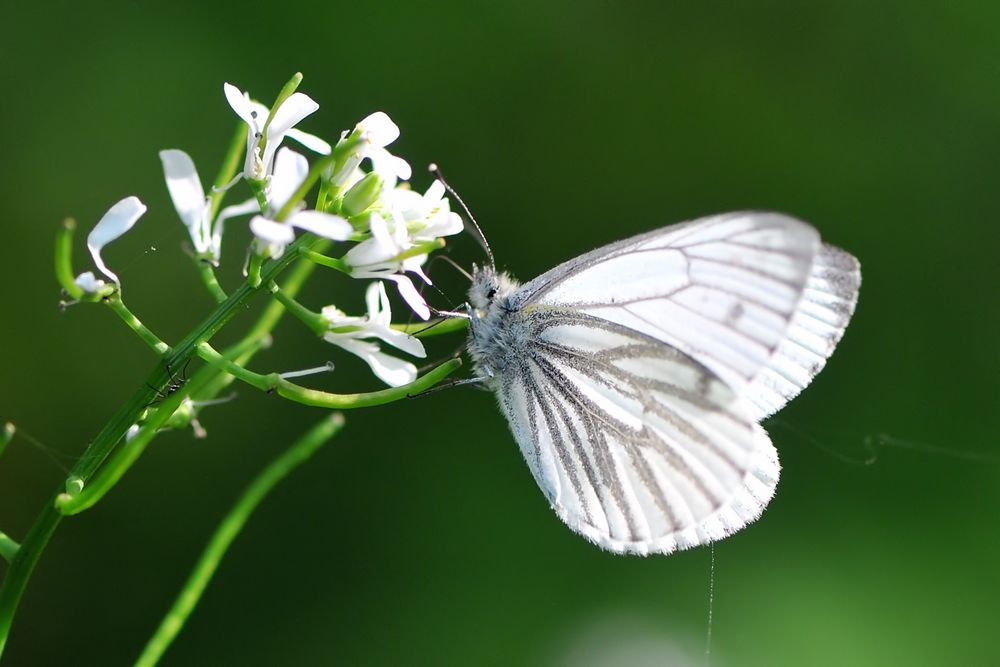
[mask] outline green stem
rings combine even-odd
[[[61,520],[62,516],[51,503],[43,507],[13,559],[0,591],[0,656],[2,656],[18,603],[24,592],[31,574],[45,547]]]
[[[410,397],[434,386],[461,366],[461,360],[456,358],[445,362],[407,385],[371,392],[348,394],[337,394],[305,388],[281,377],[278,373],[260,374],[249,370],[231,361],[216,351],[207,343],[200,343],[197,349],[199,356],[207,362],[221,369],[257,389],[268,392],[275,391],[279,396],[310,406],[334,409],[350,409],[382,405]]]
[[[208,378],[202,382],[195,382],[199,379],[197,373],[190,381],[191,387],[188,395],[195,401],[206,401],[214,399],[220,395],[222,391],[235,380],[232,376],[213,367],[209,366],[204,369]],[[243,339],[224,351],[222,355],[238,364],[245,365],[257,352],[270,346],[272,342],[270,334],[256,339]]]
[[[209,219],[214,221],[221,206],[222,201],[228,190],[222,189],[232,181],[241,165],[241,156],[246,144],[247,129],[242,122],[237,124],[236,129],[231,140],[225,157],[214,182],[212,190],[209,196],[210,206]]]
[[[206,589],[226,552],[259,504],[276,485],[336,434],[343,425],[343,417],[339,412],[326,416],[269,464],[251,483],[217,527],[176,599],[136,662],[136,667],[151,667],[157,663],[181,630]]]
[[[164,356],[170,351],[170,347],[160,339],[150,330],[125,306],[120,297],[120,294],[117,293],[110,296],[104,300],[109,307],[160,356]]]
[[[412,397],[433,387],[462,366],[461,358],[454,358],[443,363],[409,384],[378,391],[350,394],[336,394],[305,388],[283,379],[275,386],[278,395],[305,405],[331,409],[352,409],[382,405]]]
[[[285,291],[280,288],[273,280],[269,284],[269,288],[273,296],[295,317],[305,324],[319,336],[325,333],[329,328],[329,321],[319,313],[312,311],[300,303],[293,297]]]
[[[266,180],[260,180],[246,179],[246,182],[251,189],[260,209],[261,213],[266,215],[270,207],[267,199]]]
[[[72,218],[66,218],[57,236],[54,255],[56,277],[70,298],[78,300],[84,296],[84,291],[76,284],[72,266],[72,245],[76,224]]]
[[[9,562],[13,560],[20,548],[19,544],[0,530],[0,557]]]
[[[213,267],[206,261],[198,258],[194,258],[195,263],[204,284],[217,303],[222,303],[229,297],[219,283]]]
[[[260,286],[262,282],[261,269],[264,261],[262,257],[255,252],[251,254],[247,272],[247,282],[251,287],[256,288]]]
[[[225,302],[221,304],[196,328],[170,351],[133,396],[116,412],[86,450],[69,475],[70,480],[86,483],[109,457],[130,427],[171,381],[172,373],[194,354],[195,345],[214,336],[236,313],[241,312],[257,291],[243,283]],[[6,575],[0,588],[0,653],[1,657],[20,600],[40,557],[63,515],[56,507],[57,499],[63,497],[65,484],[57,490],[51,502],[44,506],[24,540]],[[265,336],[278,321],[285,310],[282,305],[272,302],[250,332],[249,337],[258,338]],[[275,278],[296,256],[291,252],[280,260],[270,263],[264,272],[269,280]],[[293,249],[312,243],[320,250],[327,246],[310,235],[304,235],[293,244]],[[314,266],[306,261],[292,273],[303,282]],[[187,385],[168,398],[181,400],[189,390]],[[170,416],[166,410],[159,410],[165,422]],[[292,286],[292,281],[286,281],[286,290]],[[81,496],[87,493],[85,486]]]
[[[329,257],[321,253],[310,250],[300,250],[300,256],[318,265],[335,269],[346,274],[350,274],[351,270],[347,263],[340,259]]]

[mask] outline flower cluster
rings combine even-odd
[[[304,255],[326,266],[332,266],[354,278],[367,280],[367,316],[351,317],[331,304],[315,315],[324,324],[323,339],[364,359],[377,377],[393,387],[413,381],[417,368],[382,351],[383,344],[415,357],[426,356],[420,341],[391,327],[391,312],[384,282],[391,282],[412,312],[425,321],[431,312],[414,281],[431,284],[423,268],[431,252],[444,245],[443,238],[463,231],[463,220],[452,211],[442,183],[436,180],[423,194],[410,190],[411,165],[388,150],[401,134],[396,124],[383,112],[372,113],[332,144],[295,126],[320,108],[309,96],[295,90],[301,77],[293,79],[270,108],[252,99],[249,94],[226,82],[223,88],[225,100],[246,127],[245,155],[239,173],[223,174],[211,188],[203,184],[192,158],[183,150],[169,149],[159,152],[167,189],[180,220],[187,228],[194,258],[211,268],[221,264],[226,222],[246,216],[253,237],[244,271],[252,285],[259,284],[261,265],[267,260],[283,257],[300,231],[328,240],[322,248],[339,247],[328,242],[352,243],[334,258],[311,251]],[[88,247],[102,279],[89,270],[74,280],[78,298],[108,296],[121,288],[117,275],[108,268],[100,255],[104,246],[130,229],[147,209],[136,197],[127,197],[113,206],[89,234]],[[222,207],[222,200],[242,181],[253,195],[241,202]],[[318,156],[312,167],[306,156],[282,144],[287,137]],[[319,194],[312,208],[303,197],[318,183]]]

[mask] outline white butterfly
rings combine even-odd
[[[814,227],[779,213],[739,212],[678,224],[615,243],[570,260],[522,286],[492,266],[476,270],[470,292],[470,350],[480,378],[493,389],[534,478],[560,518],[572,529],[609,551],[640,554],[666,553],[721,539],[757,519],[772,496],[780,473],[777,453],[759,422],[800,392],[822,368],[843,333],[854,310],[860,284],[860,264],[849,253],[822,243]]]

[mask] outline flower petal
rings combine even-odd
[[[317,136],[291,127],[286,134],[287,137],[294,140],[303,146],[321,155],[328,155],[332,152],[332,148],[329,143]]]
[[[353,232],[353,227],[347,220],[339,216],[318,211],[310,210],[296,212],[287,221],[292,225],[328,239],[340,241],[347,240]]]
[[[408,181],[412,175],[412,170],[407,161],[400,157],[391,154],[387,154],[388,164],[388,169],[401,180]]]
[[[224,92],[228,102],[237,115],[242,119],[256,132],[257,126],[254,116],[252,104],[247,95],[231,84],[225,82],[224,87]]]
[[[372,162],[373,168],[388,184],[394,185],[397,178],[408,181],[412,174],[411,166],[403,159],[393,155],[389,151],[384,148],[376,146],[371,146],[364,152],[365,156],[370,158]]]
[[[110,271],[101,258],[101,251],[106,244],[118,238],[128,231],[146,211],[147,207],[135,196],[130,196],[118,202],[107,211],[88,236],[87,241],[88,248],[98,269],[117,284],[120,284],[117,275]]]
[[[208,249],[207,208],[206,196],[194,164],[189,155],[182,150],[168,149],[159,152],[169,193],[180,218],[188,228],[197,252],[202,253]]]
[[[370,214],[369,219],[369,231],[373,237],[360,243],[349,250],[343,258],[350,265],[356,267],[383,262],[396,256],[400,252],[388,230],[387,222],[379,214]]]
[[[280,209],[292,196],[308,175],[309,167],[307,159],[302,155],[287,148],[282,148],[276,155],[273,172],[269,187],[268,200],[271,207],[275,210]]]
[[[388,344],[406,353],[419,358],[426,358],[426,351],[421,341],[413,336],[399,331],[386,327],[375,330],[371,330],[371,334]]]
[[[391,119],[388,115],[383,112],[379,111],[368,116],[356,125],[360,131],[367,135],[367,139],[373,146],[382,147],[389,145],[400,136],[400,131],[398,127]]]
[[[367,363],[377,377],[387,384],[394,387],[410,383],[416,379],[418,369],[411,363],[381,352],[377,344],[365,341],[338,338],[330,339],[328,336],[327,340],[360,357]]]
[[[413,284],[409,277],[400,275],[389,275],[384,278],[395,282],[400,295],[418,317],[426,321],[430,318],[430,311],[425,301]]]
[[[441,201],[444,197],[446,189],[443,183],[439,179],[435,179],[422,198],[432,207],[440,205]]]
[[[287,98],[275,111],[267,130],[267,142],[274,140],[279,142],[292,127],[319,108],[319,104],[303,93],[296,92]]]
[[[281,222],[277,222],[258,215],[251,219],[250,224],[250,229],[257,238],[269,243],[280,244],[287,244],[294,241],[294,229],[289,225]]]

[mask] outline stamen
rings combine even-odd
[[[325,365],[306,369],[281,373],[278,375],[283,379],[287,379],[300,377],[327,372],[332,372],[334,369],[334,362],[327,362]]]

